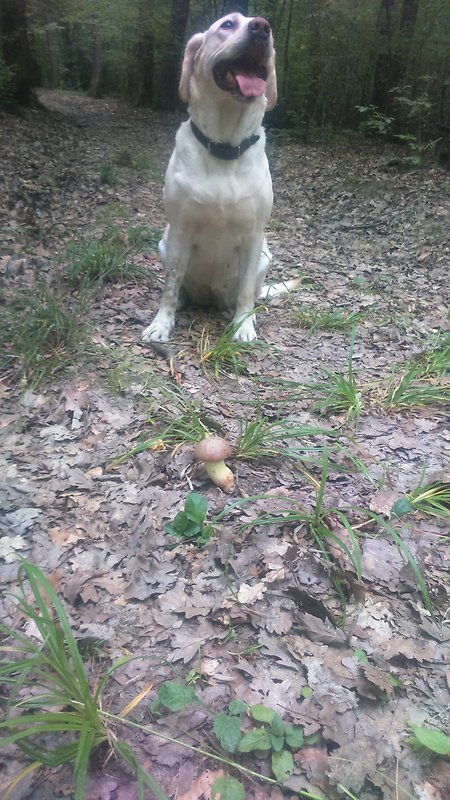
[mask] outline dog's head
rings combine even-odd
[[[225,93],[233,100],[244,103],[251,103],[265,96],[266,110],[271,110],[276,103],[277,93],[273,39],[269,23],[261,17],[247,18],[238,13],[232,13],[215,22],[205,33],[195,34],[188,42],[184,56],[179,91],[181,99],[189,103],[196,85],[205,82],[221,93]]]

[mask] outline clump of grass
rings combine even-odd
[[[426,514],[442,519],[446,519],[450,518],[450,483],[445,481],[436,481],[425,483],[421,481],[419,485],[411,492],[405,496],[398,499],[390,511],[398,517],[401,517],[418,510]]]
[[[110,466],[112,468],[137,455],[147,450],[159,451],[169,449],[176,449],[186,444],[196,444],[207,436],[214,432],[222,432],[218,424],[202,411],[202,405],[180,390],[161,387],[159,396],[154,414],[146,420],[146,425],[151,426],[149,430],[144,431],[139,438],[139,442],[131,449],[114,459]]]
[[[439,405],[446,404],[450,401],[450,386],[438,378],[424,376],[423,367],[419,364],[411,364],[400,376],[391,382],[387,390],[384,405],[389,409],[413,406]]]
[[[73,763],[75,786],[75,800],[83,800],[91,756],[102,747],[121,757],[135,771],[138,784],[138,797],[144,800],[145,786],[160,800],[169,800],[154,778],[139,764],[135,754],[127,742],[118,738],[110,715],[105,714],[102,708],[102,700],[105,688],[112,673],[130,659],[122,659],[105,672],[96,683],[95,691],[91,688],[80,653],[64,608],[52,585],[38,568],[24,560],[19,570],[20,595],[17,599],[18,611],[34,623],[37,635],[33,638],[0,624],[0,631],[7,639],[7,644],[0,648],[3,656],[0,666],[0,680],[12,689],[8,699],[6,717],[0,724],[0,748],[15,743],[33,762],[23,771],[23,775],[42,766],[53,768]],[[116,718],[122,720],[145,694],[141,693]]]
[[[140,250],[144,249],[144,238],[148,232],[135,228],[130,228],[128,233],[124,233],[118,228],[114,226],[109,226],[101,237],[95,240],[73,244],[68,249],[68,262],[67,273],[70,281],[79,285],[98,286],[109,282],[129,280],[144,275],[144,270],[132,263],[131,258]]]
[[[158,252],[158,245],[162,235],[161,229],[157,227],[152,227],[148,225],[136,225],[128,227],[126,234],[127,240],[132,247],[140,251],[146,251]]]
[[[317,309],[304,306],[294,310],[294,314],[300,326],[314,331],[320,329],[330,331],[348,331],[365,318],[365,313],[361,311],[350,311],[343,309]]]
[[[82,301],[75,307],[69,307],[66,299],[58,290],[39,282],[33,288],[19,291],[13,296],[3,310],[1,316],[1,324],[2,332],[0,336],[2,353],[1,358],[2,366],[11,368],[24,376],[27,383],[35,386],[67,365],[77,354],[83,344]]]
[[[362,409],[361,397],[353,370],[353,355],[355,336],[355,329],[353,329],[349,351],[347,375],[332,372],[328,373],[328,380],[323,382],[318,382],[310,387],[326,393],[324,397],[316,401],[315,407],[321,414],[346,415],[347,420],[352,419],[358,420]]]
[[[418,487],[409,494],[408,498],[415,509],[439,518],[446,519],[450,518],[450,482],[436,481]]]
[[[261,350],[269,351],[270,347],[267,343],[260,341],[245,342],[236,341],[232,338],[239,329],[239,325],[230,325],[218,338],[214,345],[211,342],[208,328],[204,327],[201,333],[198,349],[200,357],[200,362],[206,372],[212,374],[217,381],[222,373],[229,374],[230,372],[237,376],[244,374],[248,371],[248,357]]]
[[[100,166],[99,173],[99,179],[100,183],[105,185],[114,186],[118,184],[119,178],[119,174],[117,169],[113,162],[109,160],[105,160]]]
[[[325,436],[332,435],[332,431],[314,426],[300,426],[287,419],[271,421],[259,414],[255,419],[240,421],[240,432],[235,445],[235,454],[242,459],[257,459],[278,458],[306,461],[315,461],[317,456],[323,455],[324,445],[313,444],[309,441],[304,443],[297,441],[310,437]]]

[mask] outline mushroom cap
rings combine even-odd
[[[196,445],[195,451],[195,457],[198,461],[209,462],[220,461],[231,456],[233,452],[233,448],[226,440],[219,436],[211,435],[202,440]]]

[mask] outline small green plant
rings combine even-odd
[[[310,440],[298,442],[307,438],[334,435],[331,430],[314,426],[304,426],[298,425],[287,419],[282,419],[271,421],[259,413],[254,419],[245,418],[245,420],[240,422],[240,430],[235,447],[235,455],[245,460],[262,459],[283,459],[317,462],[321,458],[324,448],[323,444],[314,443]]]
[[[397,139],[405,144],[410,149],[410,155],[404,158],[404,161],[414,167],[423,167],[425,153],[436,144],[436,140],[424,143],[423,138],[424,128],[433,106],[426,87],[418,94],[414,94],[411,86],[396,86],[392,91],[397,106],[404,119],[405,124],[411,131],[396,135]]]
[[[353,328],[349,351],[347,375],[332,372],[328,373],[328,380],[314,384],[310,387],[326,393],[325,397],[321,398],[315,402],[315,409],[321,414],[329,414],[338,415],[345,414],[347,420],[352,419],[358,420],[362,409],[361,397],[353,370],[353,354],[355,338],[355,328]]]
[[[402,517],[417,510],[435,517],[443,519],[450,519],[450,483],[446,482],[435,481],[424,485],[422,483],[409,494],[397,501],[392,508],[392,513],[398,517]]]
[[[228,752],[245,754],[257,752],[270,758],[272,772],[278,782],[282,783],[292,774],[294,767],[292,752],[298,751],[301,747],[314,745],[321,738],[317,734],[305,737],[303,727],[284,722],[274,710],[262,704],[246,707],[244,703],[237,701],[232,701],[229,706],[228,713],[215,714],[213,722],[213,729],[223,749]],[[249,731],[241,730],[240,714],[247,712],[252,722],[257,724]]]
[[[161,229],[157,227],[153,227],[146,225],[135,225],[128,228],[126,233],[127,239],[130,245],[140,251],[145,251],[158,252],[158,245],[162,235]]]
[[[436,379],[432,375],[424,377],[424,369],[419,363],[413,363],[397,378],[391,382],[387,389],[384,404],[388,409],[410,406],[440,405],[449,403],[450,397],[450,387],[442,380]]]
[[[73,763],[75,786],[75,800],[83,800],[91,755],[101,747],[110,748],[136,772],[139,799],[144,800],[145,787],[149,788],[159,800],[170,800],[155,780],[139,763],[131,747],[113,733],[113,724],[103,712],[101,704],[104,691],[110,677],[118,667],[129,661],[128,657],[116,663],[97,681],[95,690],[91,689],[80,653],[64,608],[52,585],[38,568],[24,560],[18,574],[20,595],[17,599],[18,611],[34,623],[38,636],[33,639],[0,623],[0,631],[8,642],[1,647],[0,680],[11,689],[6,711],[6,718],[0,724],[0,748],[14,743],[32,760],[31,769],[44,765],[51,768]],[[127,709],[123,710],[121,719],[125,719]]]
[[[192,492],[185,498],[184,510],[177,513],[172,523],[165,524],[165,532],[201,547],[205,545],[211,538],[213,531],[213,524],[205,524],[208,505],[206,500],[200,493]]]
[[[356,110],[362,115],[364,115],[364,119],[358,124],[358,129],[364,136],[380,137],[385,138],[390,132],[394,118],[383,113],[379,108],[371,104],[367,106],[355,106]]]
[[[450,756],[450,737],[441,731],[427,726],[419,726],[409,721],[408,726],[411,732],[410,741],[411,745],[415,749],[427,750],[437,756],[446,757]]]
[[[224,753],[245,756],[255,753],[260,757],[270,758],[271,770],[275,780],[268,781],[282,783],[293,774],[294,760],[292,754],[305,746],[312,746],[320,740],[320,734],[305,736],[303,726],[287,723],[271,708],[262,704],[248,706],[245,702],[235,699],[229,703],[227,711],[212,714],[212,725],[213,731]],[[166,681],[159,687],[157,699],[150,704],[150,711],[158,717],[165,713],[179,711],[190,705],[201,702],[191,687],[180,681]],[[244,785],[235,778],[225,775],[215,781],[212,788],[212,796],[232,800],[245,799]],[[223,762],[250,774],[256,775],[241,765],[226,759],[218,758]],[[251,720],[252,728],[248,731],[248,720]]]
[[[246,373],[248,368],[248,356],[252,356],[258,350],[270,351],[270,346],[264,342],[258,341],[247,342],[235,341],[233,338],[240,325],[230,325],[218,338],[215,344],[211,344],[208,327],[204,327],[201,333],[198,348],[200,362],[206,373],[212,374],[217,381],[222,373],[227,374],[231,373],[238,376]]]
[[[154,248],[155,233],[156,229],[150,229],[145,226],[131,227],[125,232],[113,225],[108,225],[102,236],[96,240],[71,244],[68,249],[68,264],[67,271],[69,280],[79,285],[94,286],[116,281],[134,279],[146,275],[145,271],[131,262],[132,256],[146,248]]]
[[[105,160],[100,166],[99,175],[99,179],[100,183],[106,185],[113,186],[117,185],[119,179],[119,175],[116,166],[109,160]]]
[[[344,309],[318,309],[303,307],[294,310],[294,314],[300,326],[314,331],[318,329],[333,331],[348,331],[365,318],[364,312],[358,311],[348,311]]]
[[[9,367],[25,377],[26,382],[35,386],[66,366],[79,352],[83,345],[82,302],[72,307],[68,307],[67,300],[60,291],[38,282],[33,288],[18,291],[1,311],[0,328],[1,363],[3,367]]]
[[[150,426],[150,431],[146,430],[141,434],[139,443],[112,461],[111,468],[147,450],[163,450],[169,448],[174,449],[186,444],[196,444],[220,427],[203,412],[201,404],[179,389],[172,389],[162,386],[155,405],[155,413],[146,420],[146,424]]]

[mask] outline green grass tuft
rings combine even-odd
[[[70,307],[63,293],[42,283],[38,283],[32,289],[20,290],[10,300],[1,313],[0,325],[2,329],[0,336],[1,353],[0,360],[2,368],[9,368],[24,377],[27,383],[36,385],[67,366],[84,344],[85,339],[82,320],[83,303]]]

